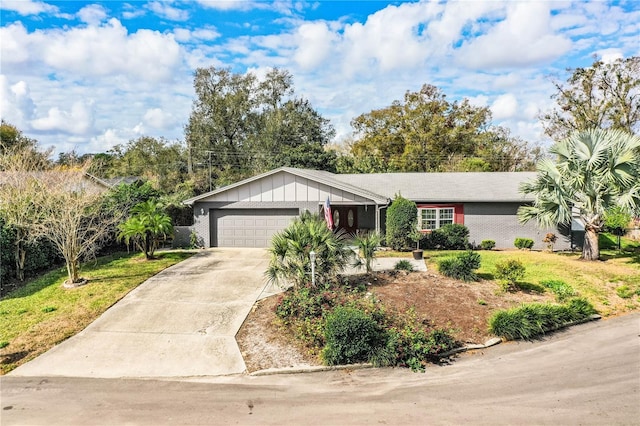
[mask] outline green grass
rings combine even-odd
[[[65,268],[55,270],[29,282],[25,286],[10,293],[0,300],[0,342],[7,343],[1,353],[6,357],[0,366],[4,374],[21,363],[34,357],[84,328],[107,309],[144,281],[162,270],[191,256],[193,254],[184,250],[158,253],[158,259],[146,262],[143,255],[121,253],[101,258],[82,266],[81,276],[89,279],[88,284],[74,289],[65,289],[61,286],[67,276]]]
[[[536,292],[545,290],[541,282],[549,280],[563,281],[592,303],[600,313],[606,316],[622,313],[631,310],[640,309],[640,302],[637,298],[621,299],[616,293],[616,287],[627,286],[634,292],[640,288],[640,244],[623,238],[623,250],[619,252],[615,249],[603,248],[601,252],[603,261],[591,262],[579,260],[580,253],[552,253],[532,251],[509,250],[503,251],[477,251],[481,256],[481,266],[477,272],[481,279],[495,281],[495,264],[508,258],[518,260],[526,267],[525,276],[517,283],[520,290]],[[440,259],[450,257],[459,252],[453,251],[424,251],[429,270],[437,270],[437,264]]]

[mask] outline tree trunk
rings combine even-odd
[[[585,235],[582,253],[581,259],[590,261],[599,260],[600,256],[599,246],[598,239],[598,232],[591,227],[585,227]]]
[[[26,256],[26,250],[20,244],[16,244],[15,256],[16,266],[16,276],[18,280],[23,281],[25,276],[24,273],[24,268]]]
[[[71,284],[75,283],[79,281],[78,270],[78,266],[77,261],[71,260],[66,262],[66,267],[67,267],[69,283]]]
[[[145,237],[145,241],[144,244],[145,248],[144,253],[145,251],[145,256],[146,260],[150,260],[152,257],[151,247],[150,245],[151,243],[149,233],[146,233],[144,239]]]

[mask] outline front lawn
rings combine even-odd
[[[79,332],[130,291],[149,278],[162,270],[187,258],[194,254],[186,251],[172,251],[159,254],[157,260],[145,261],[143,255],[120,253],[100,258],[95,262],[84,265],[80,275],[89,279],[89,284],[73,289],[63,289],[62,284],[67,277],[66,268],[55,270],[31,281],[25,286],[10,293],[0,300],[0,367],[3,374],[46,351],[55,345]]]
[[[504,259],[515,259],[521,261],[527,270],[520,285],[526,289],[534,290],[539,288],[541,282],[547,280],[560,280],[572,286],[581,296],[586,297],[603,316],[615,315],[640,308],[640,297],[620,298],[616,289],[625,286],[633,290],[640,290],[640,246],[629,245],[626,250],[619,253],[614,250],[603,250],[602,258],[607,260],[590,262],[579,260],[580,253],[555,253],[513,250],[501,251],[479,251],[482,257],[481,266],[478,272],[483,280],[494,280],[495,264]],[[438,251],[425,252],[428,268],[437,271],[437,260],[450,255],[456,252]]]

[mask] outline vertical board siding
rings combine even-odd
[[[262,196],[260,201],[268,202],[272,202],[273,200],[273,184],[274,182],[271,176],[269,179],[263,179],[260,181],[261,185],[261,192]]]
[[[285,185],[284,188],[285,192],[284,193],[284,201],[296,201],[296,187],[295,176],[288,174],[284,174],[284,181]]]
[[[250,183],[250,199],[248,200],[242,200],[245,201],[263,201],[262,198],[262,187],[260,179],[259,181],[255,181]]]
[[[284,201],[284,173],[280,173],[271,176],[272,181],[273,193],[273,201]]]
[[[299,201],[304,202],[308,201],[307,184],[307,179],[301,178],[296,176],[295,181],[295,185],[296,189],[295,190],[296,196],[295,201]]]

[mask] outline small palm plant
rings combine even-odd
[[[316,263],[315,268],[316,280],[317,284],[325,284],[343,270],[350,262],[354,252],[346,244],[345,233],[335,233],[330,230],[323,219],[319,216],[306,212],[296,219],[284,230],[274,235],[272,245],[269,249],[271,256],[270,264],[265,274],[269,281],[284,285],[291,283],[297,288],[311,281],[311,265],[310,254],[313,250],[316,254]]]
[[[354,244],[358,247],[360,256],[353,265],[359,267],[364,265],[367,273],[372,272],[372,264],[375,257],[375,252],[381,242],[381,238],[379,234],[374,232],[363,232],[356,235],[354,239]]]
[[[150,200],[133,206],[131,211],[132,215],[129,219],[118,226],[119,231],[118,235],[118,239],[125,242],[127,245],[131,243],[145,254],[147,260],[152,259],[161,239],[165,238],[173,232],[173,228],[171,218],[162,211],[160,204]]]

